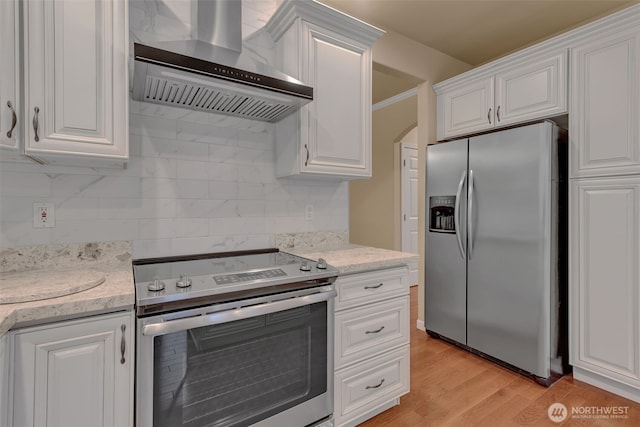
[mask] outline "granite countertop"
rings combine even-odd
[[[277,236],[277,246],[283,251],[314,260],[321,258],[325,259],[327,263],[338,269],[342,275],[399,266],[418,262],[418,255],[409,253],[352,244],[348,243],[348,233],[332,233],[322,232],[320,233],[301,233],[283,234]]]
[[[123,310],[132,310],[135,302],[135,291],[131,260],[131,242],[101,242],[16,248],[0,250],[0,281],[4,280],[3,289],[7,290],[0,308],[0,337],[15,326],[30,325]],[[277,246],[282,250],[310,259],[323,258],[343,274],[349,274],[410,264],[418,261],[418,255],[385,249],[349,244],[347,231],[334,232],[296,233],[276,235]]]
[[[341,248],[330,248],[326,250],[322,250],[322,248],[315,248],[310,251],[308,250],[290,249],[286,251],[296,255],[315,260],[322,258],[326,260],[328,264],[338,269],[341,274],[350,274],[367,271],[406,265],[418,261],[418,255],[390,250],[349,244]]]
[[[105,242],[62,245],[40,246],[0,250],[0,278],[9,282],[14,295],[14,300],[37,299],[33,301],[0,304],[0,337],[16,325],[44,323],[57,320],[81,317],[93,314],[133,309],[135,298],[135,292],[131,262],[131,242]],[[22,288],[27,296],[23,297],[15,293],[15,288]],[[69,282],[63,279],[68,276]],[[68,295],[54,296],[68,293]]]

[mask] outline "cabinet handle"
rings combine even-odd
[[[122,323],[121,328],[122,334],[121,343],[120,347],[121,355],[120,363],[123,364],[125,363],[125,359],[126,343],[125,335],[126,325]]]
[[[375,334],[381,332],[384,328],[384,326],[382,326],[378,329],[373,331],[366,331],[365,334]]]
[[[35,106],[34,110],[33,127],[35,135],[34,139],[37,143],[39,140],[38,130],[39,124],[38,116],[39,110],[40,112],[39,107]]]
[[[381,283],[375,286],[365,286],[364,289],[377,289],[383,286],[383,283]]]
[[[365,389],[376,389],[380,387],[381,387],[385,380],[384,381],[384,377],[377,385],[373,386],[366,386]]]
[[[310,155],[309,150],[307,144],[304,145],[304,146],[306,150],[306,154],[305,167],[308,166],[309,157]]]
[[[7,133],[7,137],[11,139],[13,131],[17,123],[17,116],[12,104],[11,101],[7,101],[7,105],[10,110],[11,110],[12,114],[12,124],[10,129]]]
[[[500,104],[497,108],[496,115],[497,113],[497,121],[499,122],[501,120],[500,117]]]
[[[491,107],[488,111],[488,115],[487,116],[489,124],[493,123],[491,121],[491,113],[492,109]]]

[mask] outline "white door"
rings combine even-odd
[[[402,171],[401,175],[402,225],[402,251],[412,253],[418,254],[418,151],[416,146],[403,143],[401,146],[401,151]],[[410,265],[409,278],[409,284],[418,284],[418,279],[417,262],[416,265]]]

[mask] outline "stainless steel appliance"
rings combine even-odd
[[[567,227],[566,132],[547,121],[429,146],[427,150],[427,193],[428,229],[426,233],[425,276],[425,326],[430,335],[446,339],[533,377],[539,382],[547,385],[567,370]]]
[[[333,284],[339,272],[321,260],[316,262],[272,249],[180,257],[134,260],[137,313],[136,427],[219,426],[285,426],[333,425],[333,315],[336,292]]]
[[[298,80],[255,59],[253,54],[242,52],[241,0],[198,0],[194,39],[145,43],[134,43],[133,99],[141,101],[218,113],[275,123],[313,100],[313,89]]]

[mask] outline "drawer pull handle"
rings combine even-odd
[[[384,377],[377,385],[373,386],[366,386],[365,389],[376,389],[380,387],[381,387],[384,382]]]
[[[383,283],[381,283],[375,286],[365,286],[364,289],[377,289],[383,286]]]
[[[122,324],[121,327],[122,334],[121,343],[121,349],[120,347],[121,352],[121,356],[120,363],[123,364],[125,363],[126,342],[125,334],[126,326],[127,325]]]
[[[7,101],[7,107],[11,110],[12,116],[12,124],[10,129],[7,133],[7,137],[10,138],[12,137],[13,131],[15,129],[17,122],[17,116],[14,108],[11,101]]]
[[[36,106],[34,109],[34,115],[32,123],[33,124],[34,136],[34,141],[38,143],[40,139],[38,134],[39,124],[38,116],[39,112],[39,107]]]
[[[373,331],[366,331],[365,334],[375,334],[381,332],[384,328],[384,326],[382,326],[378,329]]]
[[[491,107],[488,111],[487,117],[489,124],[492,124],[491,119],[491,113],[492,109]]]

